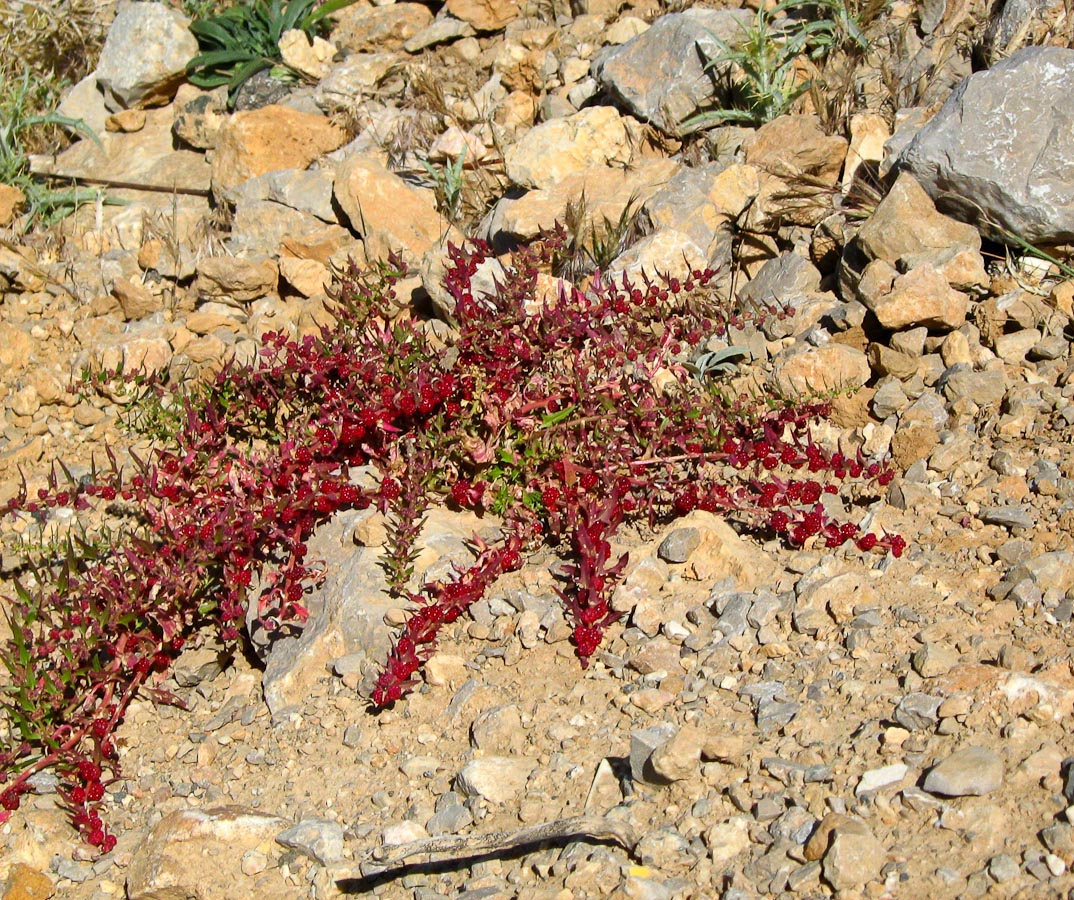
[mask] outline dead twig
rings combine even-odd
[[[481,852],[503,851],[531,844],[573,838],[615,842],[632,854],[639,840],[632,828],[624,822],[599,816],[575,816],[528,827],[515,832],[495,832],[482,835],[459,835],[443,836],[409,842],[395,846],[377,848],[366,854],[366,858],[358,863],[358,873],[363,877],[372,877],[398,867],[407,859],[424,854],[451,854],[458,857],[471,856]],[[337,881],[355,877],[356,872],[337,869],[333,873]]]

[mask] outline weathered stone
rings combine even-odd
[[[344,831],[340,824],[332,820],[319,817],[305,818],[297,824],[283,831],[276,836],[276,841],[283,846],[301,851],[314,860],[325,866],[338,862],[343,858],[344,842]]]
[[[712,35],[733,46],[742,41],[753,14],[744,10],[714,10],[695,8],[684,12],[661,16],[646,30],[628,42],[603,52],[594,59],[591,71],[600,84],[623,102],[634,115],[655,125],[670,135],[681,135],[697,128],[684,124],[712,101],[712,76],[704,71],[706,60],[718,57],[721,52]]]
[[[393,604],[384,591],[383,549],[355,546],[352,537],[357,521],[370,513],[365,510],[338,514],[307,541],[309,557],[325,561],[326,579],[305,602],[311,614],[299,636],[276,639],[266,646],[264,631],[256,624],[257,606],[251,603],[246,624],[256,648],[267,656],[263,682],[264,697],[272,715],[278,719],[303,701],[331,661],[353,653],[370,659],[386,652],[391,642],[385,616]],[[425,580],[449,574],[452,562],[472,561],[467,542],[475,532],[490,540],[498,533],[494,522],[440,508],[431,510],[417,545],[419,552],[414,562],[416,577]]]
[[[291,29],[282,35],[278,44],[284,64],[311,78],[319,80],[327,74],[331,67],[331,60],[337,50],[334,45],[316,35],[312,39],[301,29]]]
[[[448,232],[458,244],[462,239],[437,213],[433,192],[413,188],[378,162],[370,158],[351,156],[337,167],[334,188],[334,196],[347,217],[353,230],[363,236],[368,258],[383,259],[390,251],[401,252],[408,261],[416,263]]]
[[[162,296],[154,294],[143,286],[126,279],[117,279],[113,284],[112,293],[118,300],[123,311],[124,318],[128,320],[136,320],[160,311],[164,308],[164,301]]]
[[[749,820],[743,817],[737,816],[726,822],[712,826],[704,834],[705,846],[709,848],[712,862],[717,865],[729,862],[748,850],[750,846],[749,825]]]
[[[642,204],[641,219],[649,230],[674,229],[689,236],[713,265],[729,262],[733,224],[760,192],[760,173],[755,167],[738,164],[711,163],[697,168],[682,167],[671,177],[663,180],[653,195]]]
[[[314,101],[318,107],[327,112],[344,108],[375,92],[377,86],[391,70],[400,64],[400,54],[392,52],[374,52],[352,54],[333,66],[314,91]]]
[[[269,259],[257,261],[234,257],[216,256],[203,258],[198,264],[195,289],[200,296],[237,304],[250,301],[276,291],[278,282],[278,268],[276,263]]]
[[[3,893],[3,900],[47,900],[54,895],[55,888],[51,879],[43,872],[29,865],[22,863],[15,863],[10,870]]]
[[[17,187],[6,184],[0,184],[0,227],[8,227],[21,212],[25,205],[26,199],[25,194]]]
[[[755,544],[742,538],[720,517],[710,513],[696,510],[677,520],[672,529],[691,527],[696,529],[701,539],[685,566],[684,572],[689,577],[712,583],[726,577],[733,577],[741,589],[751,590],[765,584],[774,574],[774,561]]]
[[[695,726],[687,725],[677,731],[671,738],[653,750],[649,760],[652,770],[661,778],[669,782],[679,781],[693,777],[699,773],[701,749],[704,739],[703,733]]]
[[[905,274],[895,277],[890,290],[874,298],[863,297],[864,304],[872,310],[883,327],[896,330],[919,325],[923,325],[935,330],[953,330],[964,322],[970,301],[967,295],[950,287],[942,274],[929,265],[922,265]]]
[[[505,153],[505,165],[508,175],[515,184],[531,188],[548,188],[567,176],[594,166],[627,165],[632,155],[626,120],[612,107],[596,106],[570,116],[545,122],[532,129]]]
[[[693,270],[705,268],[708,264],[704,251],[687,235],[674,229],[665,228],[638,241],[616,258],[608,268],[608,273],[617,276],[625,275],[636,281],[647,277],[655,282],[666,277],[686,278]]]
[[[157,900],[175,897],[192,897],[201,900],[239,900],[253,895],[275,897],[286,897],[288,884],[277,869],[269,869],[259,878],[248,877],[240,870],[243,851],[272,844],[277,834],[290,823],[280,817],[241,807],[232,806],[206,809],[187,809],[171,813],[161,820],[134,852],[127,873],[127,896],[133,900]]]
[[[770,379],[772,385],[783,396],[789,397],[806,396],[861,387],[871,378],[871,370],[866,354],[859,350],[843,344],[831,343],[820,347],[797,346],[777,356],[773,363],[773,370]]]
[[[1074,162],[1074,143],[1070,136],[1068,108],[1064,100],[1074,89],[1074,51],[1060,47],[1032,47],[1019,50],[992,68],[967,77],[948,98],[941,109],[900,154],[895,164],[899,170],[913,173],[940,206],[994,238],[1002,239],[1009,233],[1031,243],[1059,243],[1074,240],[1074,189],[1068,174]]]
[[[189,21],[181,12],[164,4],[137,2],[125,4],[118,9],[101,52],[96,71],[96,78],[110,108],[114,110],[138,106],[157,106],[169,102],[186,75],[186,65],[199,51],[197,40],[188,29]]]
[[[569,204],[584,204],[587,225],[600,234],[605,220],[615,223],[629,206],[636,212],[679,167],[673,161],[660,158],[645,158],[628,168],[597,166],[569,174],[547,188],[532,190],[517,198],[505,198],[498,202],[488,229],[489,237],[506,236],[524,240],[536,237],[542,230],[550,229],[558,222],[562,222]]]
[[[783,115],[760,127],[744,144],[746,163],[762,171],[760,192],[749,212],[747,220],[752,227],[766,227],[776,222],[813,226],[818,224],[831,213],[831,206],[822,190],[815,196],[791,187],[805,178],[819,186],[836,186],[847,150],[847,141],[840,136],[825,133],[816,115]]]
[[[824,609],[840,624],[847,624],[854,618],[856,609],[873,607],[879,605],[879,596],[869,579],[858,573],[848,572],[810,583],[798,597],[798,604],[804,608]]]
[[[270,105],[257,109],[233,114],[220,128],[212,164],[212,181],[215,192],[224,192],[251,178],[280,169],[304,169],[313,161],[342,145],[346,138],[345,132],[322,116],[278,105]]]
[[[478,32],[489,32],[501,30],[520,15],[519,0],[448,0],[444,7],[452,16],[465,22]]]
[[[923,783],[924,789],[931,793],[947,796],[980,796],[996,790],[1003,784],[1004,768],[1002,759],[992,750],[977,746],[971,746],[951,754],[930,770]]]
[[[961,247],[979,251],[981,238],[975,228],[939,213],[932,199],[913,176],[903,172],[858,233],[856,243],[870,260],[881,259],[894,266],[901,258],[930,251],[947,250],[952,247]]]
[[[379,6],[349,5],[335,14],[336,24],[332,31],[332,40],[340,49],[349,51],[353,54],[374,53],[400,49],[406,41],[417,34],[432,22],[433,16],[427,6],[418,3],[401,2]]]
[[[490,756],[473,760],[465,765],[456,778],[456,788],[465,795],[471,797],[480,797],[494,803],[506,803],[512,801],[523,791],[530,776],[537,766],[537,760],[515,757]]]
[[[274,170],[245,181],[228,192],[228,200],[236,206],[264,201],[271,201],[314,216],[328,223],[337,223],[337,215],[332,203],[335,172],[330,168],[305,170],[297,169]]]
[[[828,847],[822,861],[822,871],[825,880],[837,890],[859,890],[867,883],[879,877],[886,855],[884,848],[864,823],[859,820],[849,819],[834,826]]]

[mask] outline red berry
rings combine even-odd
[[[90,783],[99,781],[101,774],[100,767],[94,763],[88,760],[84,760],[78,764],[78,771],[79,775],[85,783]],[[140,660],[140,662],[144,661],[149,662],[146,660]]]
[[[101,800],[104,795],[104,788],[100,781],[89,784],[85,791],[87,799],[94,802]]]

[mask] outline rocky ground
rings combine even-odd
[[[796,311],[742,337],[752,356],[736,377],[786,394],[841,391],[823,437],[847,451],[892,458],[901,472],[885,498],[856,512],[867,528],[903,534],[909,549],[900,559],[760,542],[701,512],[625,543],[632,561],[614,602],[627,614],[587,671],[580,671],[552,590],[553,556],[534,559],[449,629],[418,693],[375,716],[364,694],[376,650],[400,615],[369,594],[358,611],[344,597],[357,578],[376,579],[376,523],[360,516],[334,523],[321,548],[329,566],[321,625],[270,658],[221,659],[211,645],[188,651],[169,682],[189,711],[136,701],[119,732],[124,778],[108,788],[118,847],[97,860],[76,840],[46,783],[0,831],[3,898],[323,897],[367,893],[386,898],[906,898],[1074,896],[1074,672],[1067,631],[1074,613],[1074,387],[1071,269],[1033,260],[1013,234],[1062,258],[1074,235],[1069,126],[1062,100],[1074,91],[1074,59],[1060,6],[1008,4],[993,19],[971,4],[895,4],[869,23],[871,52],[845,57],[855,114],[843,123],[837,111],[838,58],[810,73],[825,87],[764,127],[682,128],[712,91],[694,48],[708,30],[733,38],[754,12],[591,3],[586,11],[450,0],[443,9],[410,3],[350,7],[337,17],[330,49],[295,41],[286,52],[307,83],[248,85],[231,113],[224,94],[174,84],[194,40],[164,3],[122,7],[96,70],[64,103],[101,135],[36,163],[38,169],[107,181],[128,206],[87,208],[50,230],[0,241],[0,486],[11,497],[23,472],[34,489],[59,457],[78,475],[110,446],[122,457],[135,442],[121,396],[81,384],[85,368],[148,368],[181,383],[253,354],[264,331],[312,332],[324,318],[325,287],[344,260],[400,251],[414,270],[400,304],[450,323],[452,310],[437,285],[445,240],[474,232],[507,247],[585,205],[597,221],[639,209],[637,240],[610,264],[613,272],[665,271],[705,263],[723,267],[723,291]],[[616,822],[617,840],[581,836],[511,849],[416,857],[410,867],[362,876],[374,848],[435,836],[506,833],[578,814]],[[6,573],[73,526],[72,520],[8,520],[2,533]],[[475,525],[447,513],[432,517],[419,567],[434,571]],[[420,160],[447,165],[466,147],[461,203],[453,211]],[[363,643],[335,622],[364,618]]]

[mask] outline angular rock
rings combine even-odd
[[[330,865],[343,859],[344,833],[342,826],[333,820],[319,817],[305,818],[297,824],[283,831],[276,836],[276,841],[283,846],[301,851],[322,865]]]
[[[612,107],[598,106],[583,110],[573,115],[548,121],[535,127],[507,150],[504,161],[508,175],[515,184],[530,188],[548,188],[570,175],[594,166],[625,165],[630,162],[632,152],[626,120]]]
[[[674,229],[665,228],[638,241],[617,257],[608,268],[608,273],[617,276],[625,275],[636,281],[647,277],[655,282],[665,277],[686,278],[691,271],[705,268],[709,263],[704,251],[685,234]]]
[[[747,223],[752,227],[769,229],[772,225],[789,223],[807,226],[816,226],[831,213],[831,205],[822,189],[816,197],[795,187],[805,178],[819,187],[836,187],[848,146],[844,137],[825,133],[816,115],[783,115],[760,127],[744,144],[746,163],[762,171],[760,192],[749,212]]]
[[[740,164],[711,163],[698,167],[682,167],[670,178],[661,179],[658,189],[642,204],[641,219],[652,233],[665,228],[675,229],[689,236],[713,265],[729,262],[733,224],[760,192],[760,172],[753,167]]]
[[[905,257],[931,251],[946,250],[954,246],[980,250],[981,237],[975,228],[938,212],[935,203],[915,177],[907,173],[902,173],[858,233],[856,242],[869,259],[882,259],[893,266]]]
[[[646,30],[626,43],[603,52],[594,59],[591,71],[602,87],[618,98],[633,115],[653,124],[670,135],[679,136],[697,128],[684,123],[711,102],[713,93],[713,76],[703,70],[706,60],[719,56],[720,50],[712,35],[733,46],[741,41],[754,14],[745,10],[714,10],[695,8],[684,12],[661,16]]]
[[[301,29],[290,29],[281,36],[278,44],[284,64],[301,73],[316,80],[323,78],[331,68],[331,61],[337,47],[318,36],[311,38]]]
[[[1031,243],[1062,243],[1074,240],[1074,186],[1069,175],[1074,162],[1074,145],[1066,100],[1074,89],[1074,50],[1060,47],[1025,47],[991,68],[967,77],[947,99],[942,108],[899,155],[895,163],[897,170],[912,173],[936,200],[939,207],[975,225],[988,236],[1002,240],[1007,232]]]
[[[523,240],[534,238],[544,229],[550,229],[558,222],[563,221],[568,204],[579,204],[583,199],[588,222],[599,234],[605,220],[615,224],[630,204],[635,212],[669,179],[678,167],[673,161],[661,158],[645,158],[628,168],[597,166],[569,174],[548,188],[532,190],[517,198],[505,198],[498,202],[488,227],[488,236],[494,239],[501,235]]]
[[[885,849],[871,832],[867,825],[859,820],[849,818],[834,827],[827,850],[822,861],[823,878],[838,891],[860,890],[866,883],[878,878],[886,857]]]
[[[969,306],[969,296],[950,287],[942,274],[930,265],[922,265],[904,274],[895,277],[890,290],[875,298],[863,298],[863,302],[875,315],[882,326],[892,330],[899,330],[918,325],[924,325],[934,330],[949,331],[959,327],[964,322]]]
[[[649,762],[656,775],[668,782],[680,781],[699,775],[701,750],[704,740],[704,734],[696,726],[688,725],[680,729],[668,740],[656,748],[650,756]]]
[[[478,32],[489,32],[501,30],[520,15],[519,0],[446,0],[445,9],[454,17],[465,22]]]
[[[355,546],[352,537],[357,521],[369,513],[365,510],[338,514],[307,541],[309,558],[324,561],[327,577],[305,603],[311,614],[299,635],[277,639],[267,646],[264,634],[256,624],[257,604],[251,604],[246,623],[255,647],[267,656],[263,681],[264,700],[277,720],[308,697],[314,683],[323,676],[330,661],[352,654],[374,659],[381,658],[390,645],[390,633],[384,617],[395,604],[384,591],[384,572],[381,566],[382,549]],[[420,552],[414,564],[417,578],[425,579],[446,576],[452,562],[464,563],[473,560],[466,543],[475,532],[491,540],[497,532],[493,522],[441,509],[432,509],[417,543]]]
[[[264,201],[271,201],[314,216],[325,222],[336,224],[338,218],[332,202],[335,173],[329,168],[308,170],[292,169],[274,170],[247,180],[227,192],[227,200],[236,206]]]
[[[865,353],[855,348],[842,344],[831,343],[820,347],[798,345],[775,358],[770,383],[783,396],[790,397],[805,396],[860,387],[867,383],[871,376],[871,369]]]
[[[197,40],[189,30],[189,21],[181,12],[164,4],[138,2],[121,5],[112,23],[98,62],[96,73],[97,83],[105,95],[107,104],[112,111],[138,106],[143,107],[164,105],[173,97],[181,82],[185,80],[187,63],[199,52]]]
[[[356,4],[345,7],[334,16],[336,23],[332,31],[332,40],[340,49],[349,51],[353,54],[373,53],[400,49],[406,41],[420,32],[432,22],[433,16],[427,6],[418,3],[400,2],[381,6],[367,6]]]
[[[821,274],[809,260],[797,253],[785,253],[766,262],[744,288],[741,295],[744,300],[764,306],[774,303],[781,308],[795,308],[800,302],[799,298],[820,290]]]
[[[737,816],[724,823],[714,825],[705,832],[703,837],[705,845],[709,849],[712,861],[716,865],[730,861],[750,848],[750,821],[742,816]]]
[[[272,104],[257,109],[233,114],[220,128],[212,164],[212,179],[214,190],[221,194],[249,179],[277,170],[288,169],[304,169],[321,156],[341,146],[346,138],[345,132],[322,116]]]
[[[318,107],[328,113],[347,106],[375,92],[377,86],[391,70],[400,64],[400,54],[391,52],[354,53],[333,66],[314,91],[313,99]]]
[[[751,590],[764,585],[775,573],[775,561],[755,544],[739,536],[729,524],[717,515],[696,510],[678,519],[669,531],[681,528],[695,528],[700,536],[700,544],[693,552],[685,566],[684,572],[687,576],[705,582],[714,583],[722,578],[733,577],[740,589]],[[657,539],[662,541],[667,532]]]
[[[226,256],[205,257],[198,263],[195,289],[200,297],[211,298],[236,305],[276,292],[278,281],[278,266],[270,259],[258,261]]]
[[[0,184],[0,227],[8,227],[24,207],[26,200],[25,194],[17,187],[6,184]]]
[[[515,799],[523,791],[530,776],[538,764],[536,760],[516,757],[489,756],[473,760],[465,765],[456,778],[457,790],[469,797],[479,797],[494,803],[506,803]]]
[[[289,824],[285,819],[243,807],[229,806],[204,809],[185,809],[166,815],[135,850],[127,870],[127,896],[132,900],[156,900],[173,897],[194,897],[200,900],[240,900],[252,896],[282,898],[289,895],[288,883],[275,867],[255,878],[245,875],[240,868],[243,852],[273,841],[282,828]]]
[[[930,793],[956,797],[967,796],[982,796],[998,789],[1004,782],[1004,765],[1002,760],[992,749],[976,746],[970,746],[951,754],[930,770],[923,783],[924,789]]]
[[[455,243],[461,243],[461,238],[443,219],[437,211],[432,192],[411,187],[398,176],[373,159],[352,155],[337,167],[334,188],[334,196],[347,217],[352,229],[363,237],[368,258],[384,259],[390,251],[401,252],[407,261],[416,263],[447,233],[454,236]]]

